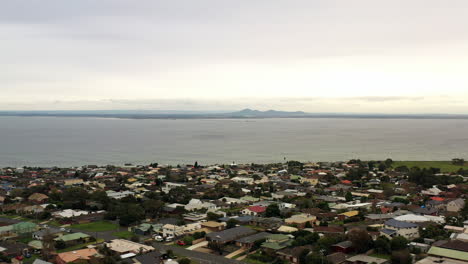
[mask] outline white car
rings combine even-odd
[[[168,242],[170,242],[174,240],[176,238],[173,236],[170,236],[166,237],[165,241]]]
[[[163,237],[158,235],[154,236],[154,238],[157,242],[161,242],[164,241]]]

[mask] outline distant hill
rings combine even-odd
[[[302,117],[307,116],[307,113],[301,111],[291,112],[282,111],[270,110],[265,111],[253,110],[248,108],[237,112],[228,113],[223,115],[234,117],[241,117],[250,118],[261,117],[265,118],[280,117]]]
[[[85,117],[108,118],[139,119],[227,119],[272,118],[352,118],[357,119],[361,118],[378,119],[468,119],[468,115],[444,114],[397,114],[361,113],[308,113],[300,111],[293,112],[272,110],[263,111],[247,108],[242,110],[234,112],[182,111],[173,110],[169,111],[145,110],[99,110],[93,111],[89,110],[77,111],[69,110],[71,111],[0,111],[0,116],[22,116],[59,117]]]

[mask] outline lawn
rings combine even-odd
[[[104,242],[104,240],[102,239],[98,239],[97,241],[81,244],[69,247],[64,249],[58,250],[57,249],[57,253],[61,253],[66,252],[77,250],[84,248],[89,245],[98,244]]]
[[[451,161],[394,161],[393,166],[392,164],[393,168],[395,168],[401,166],[406,166],[409,168],[415,167],[424,168],[440,168],[442,172],[457,172],[460,168],[467,169],[468,169],[468,165],[466,162],[464,166],[457,165],[453,165]]]
[[[119,228],[119,225],[106,221],[97,221],[99,222],[95,222],[82,224],[71,225],[70,228],[77,229],[90,232],[96,232],[111,231],[115,230]]]
[[[135,235],[135,234],[129,231],[122,231],[120,232],[115,232],[111,235],[113,235],[117,237],[123,239],[130,239],[131,237]]]

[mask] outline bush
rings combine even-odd
[[[182,239],[185,243],[187,245],[192,245],[194,240],[195,240],[194,237],[190,236],[187,236]]]
[[[183,258],[179,260],[178,263],[181,264],[190,264],[191,262],[191,260],[187,258]]]

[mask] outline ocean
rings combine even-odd
[[[354,158],[379,160],[389,158],[396,160],[449,160],[456,157],[468,158],[468,120],[428,119],[328,119],[315,118],[241,119],[182,119],[178,120],[160,119],[123,119],[68,117],[0,117],[0,167],[39,166],[77,166],[93,164],[99,165],[132,163],[136,165],[157,162],[161,164],[192,164],[196,161],[201,164],[259,163],[280,162],[287,160],[314,161],[343,161]]]

